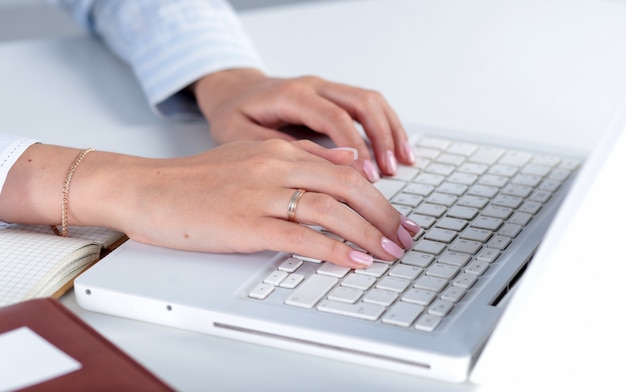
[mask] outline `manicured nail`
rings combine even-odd
[[[409,142],[408,141],[404,141],[402,147],[406,157],[408,157],[409,160],[411,164],[415,163],[415,156],[412,148]]]
[[[355,162],[358,158],[358,150],[354,148],[350,147],[335,147],[337,148],[333,148],[333,150],[346,151],[352,152],[353,154],[353,160],[355,160]]]
[[[395,174],[397,170],[397,162],[393,152],[394,151],[388,150],[385,157],[386,161],[387,169],[389,170],[390,174]]]
[[[421,228],[418,223],[417,223],[410,219],[404,216],[401,216],[401,220],[402,226],[408,230],[413,233],[415,233],[419,232]]]
[[[370,182],[374,182],[379,181],[380,177],[377,170],[374,166],[371,160],[367,159],[363,162],[363,169],[367,177]]]
[[[396,258],[400,258],[403,256],[404,252],[399,246],[392,241],[386,238],[382,238],[382,246],[385,251]]]
[[[400,241],[407,250],[412,248],[413,244],[412,238],[408,231],[401,225],[398,227],[398,231],[397,233]]]
[[[354,262],[365,267],[370,267],[373,263],[373,257],[365,253],[358,251],[354,250],[349,252],[349,258]]]

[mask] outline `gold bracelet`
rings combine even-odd
[[[61,230],[60,232],[56,226],[51,226],[52,230],[59,236],[68,237],[68,209],[69,189],[71,180],[73,175],[75,171],[78,166],[88,153],[95,150],[94,148],[87,148],[82,151],[75,160],[70,167],[67,173],[64,184],[63,188],[62,199],[62,215]]]

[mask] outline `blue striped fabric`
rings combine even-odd
[[[199,115],[195,101],[180,91],[202,76],[219,70],[242,67],[263,68],[262,62],[250,39],[246,35],[233,9],[226,1],[212,0],[50,0],[68,11],[81,26],[99,37],[121,58],[129,63],[137,77],[153,110],[160,115],[185,117]]]

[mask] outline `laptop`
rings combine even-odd
[[[384,179],[377,186],[399,210],[419,222],[424,229],[416,236],[413,249],[396,262],[379,262],[364,271],[346,270],[322,261],[294,255],[272,252],[248,254],[209,254],[172,250],[128,241],[74,280],[77,303],[88,310],[276,347],[452,382],[466,382],[516,292],[531,293],[542,271],[551,266],[552,256],[572,244],[553,230],[537,256],[536,251],[550,226],[560,231],[590,207],[584,197],[603,167],[613,163],[609,157],[626,154],[624,143],[614,144],[626,126],[626,111],[623,106],[620,116],[608,129],[584,166],[580,155],[534,149],[539,146],[497,143],[492,140],[462,140],[453,132],[423,127],[409,127],[418,161],[416,167],[401,167],[397,177]],[[532,318],[533,308],[507,315],[508,339],[515,339],[517,318]],[[563,282],[556,279],[538,294],[548,298]],[[556,216],[572,185],[565,210]],[[520,308],[525,297],[520,296],[516,309]]]

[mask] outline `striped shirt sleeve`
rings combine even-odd
[[[49,0],[66,9],[81,26],[101,38],[111,50],[131,66],[141,85],[152,109],[159,115],[182,117],[199,116],[199,111],[193,98],[183,92],[184,88],[204,75],[221,70],[244,67],[264,69],[261,59],[231,6],[226,1],[216,0]]]

